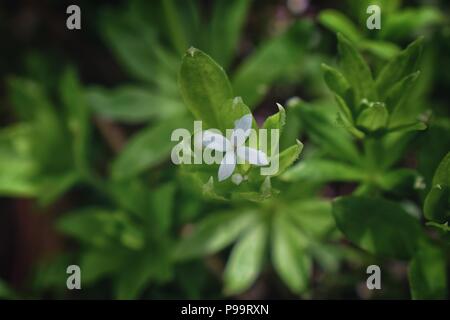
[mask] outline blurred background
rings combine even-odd
[[[224,203],[203,197],[170,161],[171,142],[159,139],[191,119],[178,93],[177,76],[182,57],[190,45],[203,50],[226,70],[235,91],[250,107],[259,123],[278,110],[275,101],[285,104],[297,97],[317,107],[319,119],[312,126],[327,126],[335,121],[336,105],[323,80],[321,63],[335,64],[337,59],[336,31],[340,31],[350,38],[375,70],[419,36],[425,36],[424,51],[420,65],[421,78],[410,98],[411,115],[426,118],[430,128],[406,141],[396,166],[418,169],[425,186],[429,185],[437,165],[450,148],[449,94],[450,90],[450,28],[448,23],[449,3],[445,1],[405,1],[245,0],[65,1],[2,0],[0,7],[0,146],[0,298],[94,299],[223,298],[222,274],[229,250],[203,258],[175,263],[170,257],[171,249],[192,230],[194,222],[220,210],[243,210],[244,205]],[[291,291],[268,265],[250,288],[232,297],[240,299],[289,298],[349,299],[409,298],[405,262],[395,260],[381,261],[388,272],[383,279],[383,293],[368,291],[365,286],[365,268],[374,258],[349,245],[335,229],[331,216],[326,216],[311,253],[313,264],[307,287],[301,294]],[[359,182],[306,176],[282,183],[285,207],[294,207],[298,199],[317,197],[326,201],[340,195],[351,194]],[[329,157],[327,148],[309,134],[308,115],[288,111],[288,135],[281,142],[283,150],[299,137],[305,145],[305,157]],[[420,207],[428,186],[398,196],[386,190],[387,198],[406,202],[413,212]],[[68,291],[66,287],[66,267],[71,264],[81,265],[83,290]],[[366,29],[367,5],[376,3],[382,7],[382,30]],[[66,9],[71,3],[81,7],[81,30],[68,30]]]

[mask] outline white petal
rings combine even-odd
[[[234,152],[230,151],[226,153],[221,162],[218,173],[218,177],[219,181],[222,181],[226,179],[231,176],[235,168],[236,164],[236,158]]]
[[[253,118],[251,114],[246,114],[239,119],[235,121],[235,129],[241,129],[244,131],[251,129],[252,125]]]
[[[240,129],[234,129],[230,138],[231,138],[231,142],[232,146],[236,146],[236,147],[244,145],[247,138],[250,134],[250,129],[245,132],[244,130]]]
[[[239,158],[250,163],[250,164],[262,166],[268,165],[269,163],[268,159],[266,154],[262,151],[247,147],[243,146],[242,147],[238,147],[236,151]]]
[[[231,144],[229,140],[223,136],[217,133],[212,132],[212,131],[207,130],[203,132],[203,145],[207,148],[212,149],[218,151],[224,152],[230,148]]]
[[[250,135],[250,131],[252,127],[252,124],[253,118],[251,114],[248,114],[243,116],[239,119],[235,121],[235,125],[234,129],[233,136],[239,136],[239,138],[244,138],[244,143],[246,138]]]

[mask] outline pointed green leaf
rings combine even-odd
[[[279,112],[268,117],[265,121],[262,128],[270,130],[271,129],[278,129],[280,130],[280,134],[281,136],[281,131],[286,123],[286,114],[285,110],[282,105],[277,103],[277,105]]]
[[[321,11],[318,18],[320,23],[335,33],[340,33],[344,35],[353,42],[357,42],[361,38],[361,34],[358,29],[350,19],[340,12],[336,10],[331,9],[327,9]]]
[[[340,56],[340,62],[342,71],[345,77],[349,82],[355,91],[356,98],[355,102],[357,106],[363,99],[367,99],[370,101],[377,101],[377,96],[371,70],[361,55],[350,41],[340,34],[338,34],[338,48]]]
[[[390,113],[393,113],[401,103],[405,101],[408,97],[409,93],[415,82],[420,74],[420,70],[416,72],[411,74],[407,76],[394,85],[393,87],[389,89],[386,95],[386,100],[385,98],[386,105]]]
[[[163,283],[170,279],[172,275],[172,271],[170,267],[170,263],[165,252],[160,249],[150,248],[145,248],[145,250],[135,253],[133,256],[129,257],[129,261],[133,261],[133,263],[127,263],[122,271],[115,276],[115,299],[134,299],[139,298],[142,293],[145,289],[152,281],[158,283]],[[171,249],[162,247],[167,250]]]
[[[213,212],[204,220],[199,223],[195,228],[193,233],[185,239],[182,239],[177,248],[175,254],[175,258],[182,260],[197,257],[214,253],[224,248],[234,241],[242,232],[250,227],[255,221],[255,213],[251,211],[237,212]]]
[[[171,141],[171,135],[173,131],[178,128],[183,128],[190,129],[193,123],[187,118],[171,118],[154,126],[150,126],[137,133],[127,144],[119,155],[114,161],[112,168],[112,172],[113,178],[119,180],[135,176],[168,158],[175,143]]]
[[[268,234],[267,226],[263,221],[259,221],[257,224],[252,226],[239,240],[233,248],[226,266],[224,273],[224,277],[225,287],[224,292],[228,295],[233,295],[241,293],[249,288],[257,278],[261,271],[266,250]]]
[[[357,121],[357,125],[362,127],[370,131],[374,131],[385,128],[388,122],[389,114],[386,108],[383,104],[376,103],[372,106],[370,106],[363,110],[359,115]]]
[[[243,116],[246,115],[251,114],[249,107],[245,104],[241,97],[235,97],[235,98],[224,101],[226,102],[222,105],[221,110],[220,123],[224,129],[223,134],[226,135],[226,129],[233,129],[235,126],[235,122]],[[256,122],[253,118],[253,128],[256,128]]]
[[[385,60],[386,60],[390,59],[400,52],[400,48],[394,43],[385,41],[375,40],[362,40],[359,45],[362,49],[372,53],[373,54]]]
[[[186,105],[196,119],[205,121],[204,127],[210,127],[220,129],[225,129],[221,122],[222,112],[221,108],[226,101],[233,98],[232,89],[225,72],[214,60],[203,52],[194,48],[190,48],[183,58],[179,76],[179,83],[181,94]]]
[[[233,87],[236,91],[236,95],[242,96],[251,109],[253,110],[267,93],[271,86],[283,81],[286,82],[291,78],[296,79],[301,74],[305,67],[302,63],[302,58],[305,54],[308,41],[298,41],[298,39],[309,39],[313,25],[308,21],[304,20],[294,23],[284,34],[272,38],[264,42],[248,57],[238,67],[232,79]]]
[[[329,66],[325,64],[322,64],[322,71],[324,75],[324,79],[329,89],[333,91],[336,95],[342,97],[350,108],[354,106],[354,94],[352,89],[349,83],[342,73],[336,69]],[[356,113],[356,110],[353,110],[353,113]]]
[[[378,76],[376,80],[376,85],[378,92],[381,97],[386,97],[387,92],[400,80],[416,71],[417,71],[416,67],[419,61],[422,49],[423,43],[423,38],[419,38],[419,39],[409,45],[408,47],[393,58],[385,65]]]
[[[304,199],[292,202],[287,209],[290,219],[306,234],[316,237],[324,236],[331,231],[335,229],[335,222],[332,213],[331,202],[319,199],[311,199]]]
[[[312,260],[302,244],[301,233],[291,222],[287,220],[287,216],[283,215],[278,215],[275,219],[272,232],[272,250],[271,248],[273,264],[276,271],[285,284],[296,294],[301,294],[307,289],[312,269]]]
[[[298,158],[300,154],[303,149],[303,144],[299,141],[297,139],[297,144],[290,147],[281,152],[278,156],[278,169],[274,176],[277,176],[283,174]],[[271,162],[273,161],[272,159]]]
[[[67,126],[72,136],[72,141],[75,164],[79,171],[85,174],[89,174],[88,153],[88,146],[90,131],[90,123],[89,119],[90,113],[86,101],[85,93],[74,69],[70,68],[65,71],[60,83],[60,89],[61,99],[66,110],[66,118]]]
[[[447,274],[446,259],[444,251],[433,244],[427,242],[423,242],[414,256],[409,266],[408,275],[411,293],[412,298],[421,300],[428,299],[436,300],[437,299],[448,299],[447,284]]]
[[[176,189],[174,183],[168,183],[161,185],[156,189],[152,191],[151,198],[151,208],[152,208],[148,224],[152,226],[156,231],[164,233],[169,231],[172,223],[173,217],[173,208],[175,201],[175,197],[174,199]]]
[[[343,117],[349,124],[353,124],[354,122],[352,112],[347,104],[342,97],[336,94],[335,95],[335,99],[341,112]]]
[[[322,159],[312,159],[300,161],[299,163],[288,170],[282,175],[282,179],[286,181],[312,181],[320,183],[334,181],[363,181],[366,177],[366,172],[362,169],[341,162]]]
[[[379,179],[377,179],[377,183],[382,189],[387,191],[391,191],[396,194],[407,194],[413,192],[415,183],[418,176],[418,174],[415,170],[403,168],[401,169],[391,170],[381,175]]]
[[[427,125],[425,123],[421,122],[416,122],[414,123],[406,124],[393,127],[389,128],[388,131],[389,132],[400,132],[404,133],[412,131],[421,131],[427,129]]]
[[[418,220],[406,212],[401,206],[394,202],[388,201],[381,198],[374,198],[350,196],[348,197],[340,197],[333,202],[333,214],[335,218],[337,226],[344,234],[348,239],[363,249],[375,255],[403,259],[409,259],[414,255],[418,247],[418,243],[424,237]]]
[[[329,113],[328,109],[321,109],[314,105],[309,105],[300,100],[297,106],[299,107],[295,110],[299,113],[299,118],[312,141],[319,146],[325,151],[339,159],[352,162],[358,162],[360,157],[357,149],[356,149],[350,136],[345,129],[337,125],[333,119],[334,115]]]
[[[424,213],[426,218],[437,222],[443,223],[449,220],[450,214],[450,153],[447,153],[439,165],[434,175],[432,183],[432,187],[430,191],[425,200],[424,209]]]
[[[89,105],[95,113],[108,119],[124,122],[134,123],[145,122],[151,119],[165,119],[175,115],[184,113],[185,109],[181,101],[173,97],[167,96],[145,88],[133,86],[123,86],[113,90],[107,90],[103,88],[97,87],[90,88],[87,92],[87,98]]]
[[[211,20],[210,31],[211,55],[215,57],[216,60],[226,68],[228,67],[232,60],[236,51],[236,47],[243,27],[245,23],[247,14],[252,0],[219,0],[214,2],[213,16]]]
[[[277,105],[279,112],[267,118],[263,124],[262,129],[266,129],[267,131],[266,135],[267,139],[262,139],[259,142],[261,150],[267,150],[267,153],[269,156],[272,155],[272,147],[278,146],[280,149],[279,142],[279,138],[276,144],[272,142],[272,130],[278,130],[278,137],[281,137],[284,127],[286,123],[286,114],[285,109],[281,105],[277,103]]]

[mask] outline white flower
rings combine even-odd
[[[217,133],[207,130],[203,134],[203,145],[207,148],[226,153],[225,154],[219,166],[218,177],[219,181],[223,181],[233,174],[238,158],[253,165],[264,166],[269,164],[269,162],[266,154],[259,150],[251,148],[245,146],[245,141],[251,132],[252,120],[253,119],[250,113],[235,121],[235,126],[231,135],[231,141],[225,137]]]

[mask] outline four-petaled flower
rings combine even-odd
[[[253,119],[250,113],[235,121],[235,126],[232,132],[230,140],[220,134],[207,130],[203,132],[203,144],[206,148],[225,153],[219,167],[218,176],[219,181],[223,181],[232,175],[235,169],[238,158],[253,165],[262,166],[268,165],[269,162],[266,154],[262,151],[245,146],[245,141],[251,132],[252,120]]]

